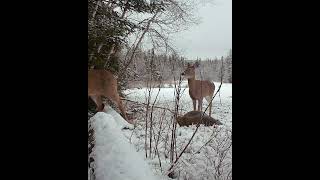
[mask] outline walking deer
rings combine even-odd
[[[189,62],[187,66],[187,67],[183,73],[181,75],[186,78],[188,79],[189,93],[190,96],[193,102],[193,108],[195,112],[196,110],[196,101],[198,101],[198,111],[202,111],[202,105],[203,99],[204,97],[209,104],[211,100],[212,99],[215,88],[215,84],[207,80],[204,81],[200,80],[195,80],[195,69],[200,66],[198,65],[200,64],[196,63],[192,65]],[[211,118],[211,114],[212,102],[209,107],[209,115]]]
[[[88,71],[88,95],[95,103],[97,108],[95,109],[98,111],[103,111],[104,107],[103,101],[102,100],[102,96],[103,96],[114,102],[118,107],[123,115],[124,119],[129,122],[127,117],[126,114],[125,109],[120,99],[117,89],[117,81],[111,72],[104,70],[93,70],[93,69]]]

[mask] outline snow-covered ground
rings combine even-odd
[[[153,109],[152,120],[151,156],[150,153],[150,113],[148,116],[147,137],[146,135],[146,124],[145,119],[146,115],[145,106],[137,106],[134,115],[136,119],[134,128],[130,125],[121,121],[122,117],[113,110],[107,107],[106,114],[102,113],[97,114],[90,120],[96,122],[95,127],[100,138],[94,152],[99,155],[97,165],[100,165],[99,173],[95,175],[103,179],[147,179],[159,179],[168,180],[170,179],[167,175],[169,167],[171,166],[170,157],[170,149],[173,115],[170,111],[159,108]],[[174,173],[175,179],[198,180],[211,179],[232,179],[232,88],[232,84],[223,84],[220,91],[213,101],[213,117],[221,121],[223,125],[216,127],[206,127],[201,125],[190,144],[173,169]],[[171,87],[173,85],[165,85],[159,92],[155,105],[173,110],[175,106],[175,89]],[[176,145],[174,159],[183,149],[191,137],[197,126],[193,125],[188,127],[177,127],[176,132]],[[188,93],[187,83],[183,82],[182,94],[179,105],[179,109],[183,109],[179,112],[180,116],[189,111],[193,110],[192,102]],[[145,103],[148,92],[146,88],[140,89],[132,89],[125,91],[129,100]],[[152,89],[151,104],[155,99],[159,88]],[[100,119],[115,119],[115,122],[107,123]],[[204,100],[203,109],[205,109],[208,103]],[[221,83],[215,83],[216,91]],[[147,138],[147,147],[144,145]],[[145,150],[147,150],[147,159],[146,155]],[[123,127],[129,127],[124,130]],[[131,169],[126,171],[127,167]],[[145,165],[146,161],[149,165]]]
[[[230,128],[232,124],[232,84],[228,83],[224,83],[221,87],[220,92],[216,96],[213,101],[213,107],[212,109],[213,113],[213,117],[219,120],[224,123]],[[156,105],[172,109],[174,109],[175,93],[174,94],[175,89],[171,87],[174,85],[163,85],[169,88],[161,88]],[[191,98],[189,96],[189,89],[185,80],[182,84],[182,93],[180,103],[180,107],[184,110],[183,113],[193,110],[193,106]],[[144,103],[146,102],[146,97],[148,94],[147,88],[142,88],[140,89],[130,89],[125,92],[128,96],[130,100],[139,102]],[[152,89],[151,102],[153,102],[158,92],[158,88]],[[205,99],[203,102],[203,111],[208,104]],[[216,92],[220,84],[219,82],[215,82]],[[208,110],[206,113],[208,114]]]
[[[148,164],[144,161],[143,156],[140,152],[136,152],[134,148],[127,140],[121,131],[124,128],[132,128],[132,125],[128,124],[121,116],[115,113],[115,111],[109,109],[108,113],[99,112],[93,116],[90,120],[90,122],[94,130],[95,145],[91,154],[90,154],[96,161],[91,165],[95,170],[95,179],[100,180],[155,180],[160,179],[152,173],[151,169]],[[89,179],[90,177],[90,171],[89,173]]]
[[[179,179],[190,179],[194,180],[201,179],[232,179],[232,140],[231,136],[232,132],[232,84],[222,84],[220,92],[216,96],[213,101],[213,117],[221,121],[223,125],[217,128],[200,126],[192,142],[176,165],[175,172]],[[171,124],[173,114],[168,111],[164,111],[163,109],[155,108],[153,114],[153,135],[155,139],[159,138],[158,143],[152,142],[153,151],[155,151],[155,143],[160,154],[158,159],[156,152],[151,152],[151,158],[148,153],[148,161],[153,167],[155,174],[165,174],[171,164],[170,162],[169,153],[171,137]],[[137,117],[136,124],[136,128],[131,132],[125,132],[126,135],[135,146],[137,151],[145,152],[145,113],[144,111]],[[170,85],[165,85],[166,88],[161,88],[155,104],[156,106],[168,108],[174,110],[175,102],[175,89]],[[178,154],[187,143],[195,130],[196,125],[188,127],[177,127],[177,134],[176,145]],[[193,110],[192,100],[189,96],[187,82],[182,83],[182,93],[179,105],[182,110],[178,113],[182,115],[189,111]],[[136,101],[142,103],[146,103],[148,95],[147,87],[140,89],[131,89],[126,91],[130,100]],[[159,88],[153,88],[151,95],[151,102],[152,104],[158,92]],[[208,103],[204,99],[203,106],[203,110],[207,107]],[[215,82],[216,92],[220,84]],[[149,146],[149,129],[148,132],[148,142],[147,146]],[[161,169],[159,159],[160,158],[161,162]],[[147,147],[148,152],[149,154],[149,147]]]

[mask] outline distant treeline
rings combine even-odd
[[[184,70],[188,63],[193,63],[197,61],[200,63],[200,67],[196,70],[196,79],[204,79],[219,82],[222,78],[224,83],[232,83],[232,50],[225,56],[220,58],[208,59],[204,60],[200,59],[192,60],[188,60],[184,57],[173,54],[171,55],[159,54],[155,54],[152,50],[144,51],[139,51],[135,56],[134,60],[130,66],[129,65],[130,80],[139,81],[153,80],[154,81],[158,80],[169,81],[174,80],[178,80],[180,75]]]

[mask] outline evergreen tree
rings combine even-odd
[[[88,54],[89,56],[88,65],[90,69],[93,66],[98,69],[102,69],[106,68],[112,71],[117,72],[119,71],[119,56],[118,52],[120,51],[123,44],[127,41],[128,35],[142,28],[139,24],[127,18],[124,18],[126,13],[132,12],[139,13],[155,13],[156,10],[164,10],[162,1],[154,1],[148,2],[144,0],[117,0],[113,1],[97,0],[88,0]],[[122,10],[119,13],[118,9]]]

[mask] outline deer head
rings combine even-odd
[[[187,67],[183,73],[181,73],[181,75],[188,79],[190,78],[194,78],[195,76],[195,69],[199,67],[200,64],[197,62],[192,65],[189,63],[188,62]]]

